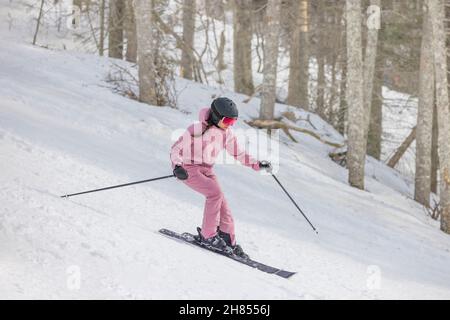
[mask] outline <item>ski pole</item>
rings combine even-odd
[[[297,208],[307,221],[315,232],[318,234],[318,232],[314,226],[312,224],[307,217],[300,208],[290,195],[283,186],[273,173],[271,173],[271,174],[276,181],[287,195]]]
[[[67,198],[71,196],[79,195],[83,194],[96,192],[106,190],[133,185],[143,183],[159,180],[168,178],[172,177],[176,177],[173,174],[171,175],[165,176],[156,178],[139,181],[123,184],[107,187],[98,189],[81,192],[77,193],[69,194],[61,196],[61,198]]]

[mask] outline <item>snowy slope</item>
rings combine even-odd
[[[178,231],[193,231],[201,221],[203,198],[173,179],[64,199],[58,197],[62,194],[170,174],[169,152],[174,130],[184,128],[197,118],[196,113],[216,94],[225,94],[238,101],[244,100],[242,96],[178,79],[180,110],[150,107],[114,94],[105,86],[104,79],[110,62],[106,58],[47,50],[11,42],[2,44],[0,78],[0,244],[0,298],[196,298],[205,299],[258,298],[291,299],[318,298],[450,298],[450,240],[411,198],[411,184],[397,173],[372,159],[368,161],[367,192],[355,190],[346,184],[346,171],[327,158],[329,148],[308,136],[295,134],[300,143],[295,145],[281,135],[279,178],[318,228],[319,236],[313,232],[271,177],[262,175],[240,166],[217,165],[216,170],[236,219],[238,240],[255,259],[298,272],[292,279],[286,280],[259,272],[226,259],[167,239],[156,233],[162,226]],[[321,133],[336,141],[343,141],[328,125],[312,114],[312,121]],[[256,114],[259,101],[255,99],[248,105],[240,104],[244,119]],[[277,105],[277,113],[286,107]],[[242,120],[238,127],[245,128]]]
[[[238,240],[254,259],[299,272],[289,280],[265,274],[221,257],[169,240],[156,233],[162,226],[178,231],[193,231],[201,222],[204,198],[173,179],[64,199],[59,195],[170,174],[169,154],[170,146],[179,133],[197,118],[197,111],[209,103],[215,95],[226,95],[240,103],[246,97],[216,88],[177,79],[179,109],[150,107],[112,93],[105,82],[112,60],[84,54],[46,50],[21,43],[18,38],[29,43],[34,27],[32,9],[25,16],[21,1],[0,0],[9,10],[0,10],[0,63],[0,273],[0,298],[124,298],[224,299],[419,298],[450,298],[450,238],[439,230],[438,223],[428,218],[425,211],[412,200],[413,182],[369,157],[367,164],[367,192],[348,187],[346,170],[331,162],[327,155],[331,149],[308,136],[293,133],[300,143],[294,144],[281,133],[279,169],[277,175],[318,229],[319,235],[315,234],[272,178],[240,166],[217,165],[215,169],[235,216]],[[53,47],[77,48],[65,38],[54,39],[54,24],[48,23],[38,38]],[[311,113],[311,121],[319,133],[336,142],[344,141],[327,123]],[[254,98],[249,104],[239,104],[243,120],[257,115],[259,100]],[[386,92],[389,98],[403,98],[396,93]],[[290,108],[277,104],[276,113]],[[307,112],[295,111],[296,115],[306,119]],[[241,121],[236,127],[243,129],[249,128]],[[305,121],[296,124],[312,130]]]

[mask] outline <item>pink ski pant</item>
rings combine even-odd
[[[206,197],[201,234],[205,238],[209,238],[216,235],[218,226],[221,231],[229,234],[233,245],[235,244],[235,236],[234,221],[229,208],[219,184],[216,176],[212,170],[212,168],[199,165],[185,165],[184,167],[189,175],[188,179],[183,181],[187,185],[192,189],[202,194]]]

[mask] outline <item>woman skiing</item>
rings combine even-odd
[[[232,215],[226,200],[218,182],[217,178],[212,169],[218,154],[224,149],[244,165],[258,171],[262,168],[270,169],[271,165],[268,161],[257,161],[238,146],[236,137],[230,128],[238,119],[238,109],[233,101],[224,97],[214,99],[210,108],[204,108],[199,111],[199,122],[189,126],[186,131],[172,146],[170,156],[174,175],[188,186],[206,197],[203,219],[202,228],[197,228],[199,235],[196,239],[214,248],[246,258],[248,257],[240,246],[236,244],[234,223]]]

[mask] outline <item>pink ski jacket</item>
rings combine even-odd
[[[210,108],[202,108],[199,113],[199,119],[200,123],[195,123],[189,126],[182,136],[172,145],[170,156],[173,168],[177,165],[200,165],[212,167],[219,153],[224,149],[237,160],[244,165],[250,167],[256,171],[259,171],[259,162],[252,157],[239,147],[236,137],[230,127],[224,130],[213,125],[208,128],[207,120],[210,112]]]

